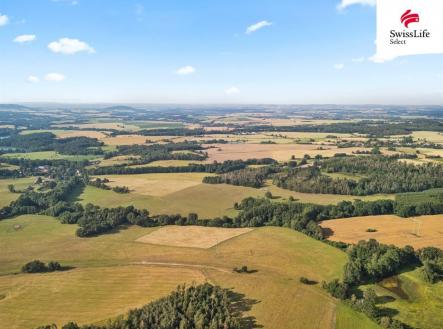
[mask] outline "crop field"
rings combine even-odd
[[[0,294],[4,296],[0,303],[0,322],[9,328],[25,329],[32,325],[70,320],[82,323],[97,322],[116,315],[166,294],[178,283],[207,280],[245,295],[250,302],[250,308],[245,314],[252,317],[257,324],[269,328],[334,328],[337,302],[329,297],[318,285],[303,286],[297,278],[304,276],[319,282],[340,276],[346,257],[343,252],[291,230],[282,228],[261,228],[225,241],[213,249],[181,248],[140,243],[134,241],[157,229],[133,227],[118,233],[87,239],[74,236],[75,226],[61,224],[51,217],[37,216],[23,216],[0,222],[0,274]],[[15,274],[23,264],[37,257],[43,261],[56,260],[75,269],[51,274]],[[245,275],[232,272],[232,267],[246,265],[257,272]],[[355,327],[340,324],[340,329],[350,329]],[[18,224],[21,228],[15,231]]]
[[[164,296],[181,284],[201,283],[205,281],[204,275],[198,270],[184,268],[179,272],[175,269],[167,267],[131,265],[127,266],[80,268],[62,272],[30,275],[24,274],[0,277],[0,294],[6,296],[0,303],[0,323],[11,329],[20,328],[33,328],[37,325],[41,325],[56,322],[59,326],[75,319],[81,319],[81,322],[90,323],[113,318],[132,309]],[[93,286],[94,293],[90,293]],[[49,307],[41,307],[45,304]]]
[[[138,242],[161,245],[179,247],[187,247],[208,249],[230,239],[241,235],[251,231],[253,229],[247,228],[234,229],[222,228],[203,227],[191,226],[182,227],[178,226],[165,226],[136,240]]]
[[[75,124],[62,124],[54,125],[52,126],[56,128],[60,128],[73,127],[83,129],[106,129],[125,130],[134,131],[139,129],[139,127],[135,125],[121,123],[119,122],[93,122],[95,123]]]
[[[105,137],[100,140],[105,143],[107,145],[128,145],[145,144],[148,139],[153,139],[151,138],[146,136],[136,135],[117,135],[119,136],[111,137]],[[160,138],[163,139],[164,137]]]
[[[240,144],[216,144],[214,148],[208,149],[209,160],[222,162],[228,160],[245,160],[253,158],[272,158],[278,161],[288,161],[293,155],[297,158],[302,158],[306,153],[312,157],[319,154],[325,157],[329,157],[333,156],[337,153],[343,153],[350,154],[358,150],[366,150],[363,148],[338,148],[335,146],[324,146],[312,144],[248,144],[247,146]]]
[[[436,143],[443,144],[443,134],[439,132],[425,131],[415,131],[414,133],[413,131],[412,137],[415,139],[426,139],[427,141]]]
[[[349,243],[356,243],[361,240],[376,239],[382,243],[393,244],[400,246],[410,245],[416,248],[420,248],[428,246],[433,246],[443,248],[443,231],[442,227],[443,221],[443,215],[424,216],[413,218],[402,218],[391,215],[373,216],[349,218],[324,221],[320,224],[323,228],[330,232],[331,235],[329,239],[335,241],[341,241]],[[378,232],[367,232],[368,229],[374,229]]]
[[[209,174],[203,173],[168,173],[162,174],[150,174],[128,175],[109,175],[105,177],[110,180],[109,185],[112,186],[127,186],[135,193],[140,195],[157,196],[165,196],[178,191],[201,184],[203,178]]]
[[[107,136],[105,133],[97,131],[91,131],[77,130],[79,131],[73,130],[60,130],[55,133],[57,137],[62,138],[83,137],[102,139],[106,137]]]

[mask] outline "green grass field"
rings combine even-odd
[[[380,329],[380,326],[368,318],[363,314],[355,311],[346,305],[342,304],[337,305],[336,320],[336,329],[352,328],[357,329]]]
[[[30,177],[29,178],[11,179],[0,179],[0,207],[4,207],[10,204],[11,202],[16,200],[20,195],[19,193],[11,193],[8,189],[8,185],[13,184],[18,191],[26,189],[30,185],[34,183],[35,179],[36,178]]]
[[[384,287],[380,285],[375,286],[378,296],[388,296],[392,299],[382,306],[388,308],[393,309],[399,312],[396,318],[416,328],[437,329],[442,328],[443,318],[443,297],[443,281],[432,285],[424,282],[420,277],[419,270],[414,271],[401,274],[398,278],[400,283],[398,286],[403,293],[399,296],[395,290]]]
[[[345,253],[292,230],[281,228],[261,228],[231,239],[209,249],[186,248],[152,245],[134,241],[157,229],[151,228],[130,227],[117,233],[82,240],[74,235],[76,226],[61,224],[51,217],[39,216],[23,216],[0,222],[0,294],[5,296],[0,302],[0,323],[7,328],[28,328],[45,323],[72,321],[87,323],[102,321],[108,317],[115,316],[166,294],[178,283],[194,281],[199,282],[206,280],[245,295],[251,301],[251,309],[244,314],[255,318],[256,323],[266,328],[285,329],[302,328],[334,328],[336,319],[340,329],[353,329],[355,323],[359,322],[358,314],[349,313],[344,316],[336,301],[331,298],[317,285],[307,286],[299,282],[300,275],[319,282],[340,276],[346,259]],[[75,269],[69,271],[49,274],[15,274],[23,264],[33,259],[56,260]],[[246,275],[232,272],[232,267],[246,265],[258,272]],[[374,329],[362,319],[361,329]]]

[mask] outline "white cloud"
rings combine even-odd
[[[344,64],[340,63],[338,64],[334,64],[334,69],[338,70],[342,70],[345,66]]]
[[[363,57],[360,57],[356,58],[352,58],[352,62],[357,63],[361,63],[365,61],[365,58]]]
[[[37,77],[32,75],[28,77],[27,80],[30,83],[37,83],[41,80]]]
[[[232,86],[234,87],[231,87],[225,90],[225,94],[228,95],[233,95],[238,94],[240,93],[240,89],[236,87]]]
[[[95,53],[95,49],[90,46],[85,42],[81,41],[77,39],[63,38],[62,38],[57,41],[51,42],[48,46],[48,48],[52,51],[56,53],[67,54],[74,54],[80,52],[82,52]]]
[[[16,37],[13,41],[17,43],[22,43],[31,42],[35,40],[37,36],[29,34],[24,34],[26,35],[20,35]]]
[[[8,24],[9,19],[8,16],[4,15],[3,16],[0,12],[0,26],[4,26],[4,25]]]
[[[375,6],[376,4],[376,0],[341,0],[341,2],[337,7],[338,10],[342,10],[350,6],[355,5],[362,5]]]
[[[46,75],[45,78],[46,81],[60,82],[64,80],[65,80],[65,76],[63,74],[55,73],[50,73]]]
[[[247,27],[245,34],[250,34],[259,30],[265,27],[270,26],[273,24],[273,23],[266,20],[263,20]]]
[[[187,75],[192,74],[196,72],[196,69],[193,67],[188,65],[180,68],[176,71],[176,74],[181,75]]]

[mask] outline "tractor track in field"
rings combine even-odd
[[[180,267],[183,267],[199,269],[204,270],[214,270],[219,271],[225,273],[232,273],[232,271],[225,268],[201,264],[188,264],[184,263],[168,262],[156,262],[146,261],[142,261],[140,262],[136,262],[132,264],[137,265],[158,266]]]

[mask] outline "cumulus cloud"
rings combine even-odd
[[[188,66],[190,65],[182,67],[178,69],[177,68],[176,74],[181,75],[187,75],[192,74],[196,72],[196,69],[192,66]]]
[[[50,73],[45,76],[45,80],[48,81],[56,82],[60,82],[64,80],[65,80],[65,76],[63,74],[57,73]]]
[[[26,34],[24,35],[20,35],[16,37],[13,41],[17,43],[25,43],[34,41],[36,39],[36,35]]]
[[[345,66],[344,64],[340,63],[338,64],[334,64],[334,69],[338,70],[342,70]]]
[[[9,20],[8,16],[6,15],[2,15],[0,12],[0,26],[4,26],[4,25],[8,24]]]
[[[252,25],[248,26],[245,33],[248,34],[250,34],[259,30],[265,27],[271,26],[272,24],[273,23],[266,20],[264,20],[259,22],[258,22]]]
[[[376,0],[341,0],[340,4],[338,4],[337,9],[339,10],[343,10],[348,7],[354,5],[362,5],[375,6],[376,4]]]
[[[31,75],[27,78],[27,82],[32,83],[37,83],[41,80],[38,77]]]
[[[225,91],[225,94],[228,95],[233,95],[238,94],[240,93],[240,89],[234,86],[229,88],[228,87]]]
[[[82,52],[95,53],[95,49],[90,46],[85,42],[81,41],[77,39],[66,38],[62,38],[57,41],[51,42],[48,46],[49,49],[55,53],[68,54],[68,55],[73,54],[80,52]]]

